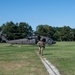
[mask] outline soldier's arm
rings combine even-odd
[[[36,44],[39,45],[39,42]]]

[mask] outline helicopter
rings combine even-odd
[[[34,44],[38,44],[36,43],[41,39],[43,39],[41,40],[47,44],[52,45],[50,44],[55,44],[56,42],[50,38],[45,36],[36,35],[32,35],[22,39],[13,40],[9,40],[5,37],[6,35],[2,33],[2,30],[0,33],[0,38],[7,43],[12,44],[32,44],[30,45]]]

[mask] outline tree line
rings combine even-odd
[[[15,25],[15,23],[11,21],[12,22],[7,22],[7,23],[2,25],[1,27],[0,25],[0,32],[1,30],[3,34],[4,33],[7,39],[12,40],[17,39],[24,38],[28,35],[32,35],[33,31],[31,26],[27,23],[23,22],[17,23]]]
[[[10,40],[17,39],[25,38],[25,37],[33,35],[33,34],[38,35],[47,36],[51,38],[56,41],[75,41],[75,28],[72,28],[68,26],[58,27],[53,27],[49,25],[45,24],[46,25],[39,25],[37,26],[35,31],[33,30],[31,26],[27,23],[25,22],[15,23],[11,21],[9,22],[8,22],[0,26],[0,32],[1,30],[3,34],[4,33],[6,36],[6,38]]]

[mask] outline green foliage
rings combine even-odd
[[[40,24],[42,25],[38,25],[36,28],[36,31],[34,31],[35,33],[36,34],[50,37],[51,38],[56,41],[75,41],[75,29],[70,28],[69,26],[57,27],[53,27],[49,25],[45,24],[45,25]],[[6,38],[10,40],[13,39],[11,40],[16,39],[25,38],[26,36],[34,34],[33,33],[33,29],[32,28],[28,23],[24,22],[17,23],[15,24],[14,22],[10,21],[11,22],[7,22],[7,23],[2,25],[1,27],[0,25],[0,32],[2,29],[3,33],[8,34],[6,36],[8,37]]]
[[[69,27],[66,26],[62,27],[61,34],[62,41],[63,40],[68,41],[70,37],[70,34],[71,28],[68,26]]]
[[[27,35],[32,34],[33,31],[31,25],[30,27],[27,23],[23,22],[18,23],[14,24],[11,20],[10,22],[6,22],[8,23],[2,25],[2,29],[4,34],[6,34],[7,39],[14,40],[12,39],[17,39],[26,37]]]
[[[36,33],[40,33],[38,34],[43,35],[53,38],[54,31],[53,27],[52,27],[48,25],[38,25],[36,29]]]
[[[32,34],[33,31],[31,25],[30,27],[27,23],[21,22],[20,23],[18,29],[19,29],[19,33],[23,33],[21,36],[21,38],[23,38],[29,34]]]
[[[40,34],[43,35],[50,37],[54,40],[59,41],[74,41],[75,39],[75,29],[70,28],[69,26],[57,27],[52,27],[48,25],[38,25],[36,29],[36,33],[39,33],[40,36]]]

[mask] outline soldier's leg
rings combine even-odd
[[[41,55],[43,55],[43,46],[41,49]]]
[[[41,54],[41,47],[39,47],[39,54]]]

